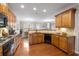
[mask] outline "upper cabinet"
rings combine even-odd
[[[8,6],[1,3],[0,4],[0,13],[5,14],[3,15],[7,16],[8,20],[8,25],[12,27],[15,27],[15,22],[16,18],[12,11],[8,8]]]
[[[61,27],[62,24],[61,15],[57,15],[56,18],[56,27]]]
[[[74,8],[67,10],[57,15],[56,16],[56,27],[60,27],[69,28],[74,28],[75,24],[75,10],[77,9],[72,9]]]

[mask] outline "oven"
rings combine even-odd
[[[14,42],[14,41],[13,37],[10,41],[6,42],[3,46],[3,56],[9,56],[14,54],[12,53],[11,50],[13,47],[12,46]]]

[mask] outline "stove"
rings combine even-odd
[[[13,55],[13,44],[14,44],[14,38],[12,38],[12,36],[9,36],[4,38],[4,37],[0,37],[0,43],[3,43],[4,42],[4,43],[2,47],[3,48],[3,56],[7,56],[7,55],[10,56],[10,55]],[[6,41],[7,39],[8,41]],[[9,40],[8,39],[9,39]],[[5,41],[5,42],[4,42]]]
[[[6,40],[12,37],[13,36],[9,36],[7,37],[3,38],[5,37],[0,37],[0,43],[1,43]]]
[[[0,43],[1,43],[7,39],[4,38],[0,38]]]

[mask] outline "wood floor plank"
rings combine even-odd
[[[38,44],[29,46],[29,48],[24,47],[24,41],[22,41],[16,51],[14,55],[15,56],[67,56],[67,54],[66,54],[57,48],[51,45],[47,44]],[[28,49],[30,50],[27,50]]]
[[[57,48],[51,45],[47,44],[36,44],[38,45],[34,45],[30,46],[29,50],[30,49],[29,51],[29,55],[34,56],[66,56],[67,54],[61,51]]]

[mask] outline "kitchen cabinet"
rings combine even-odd
[[[74,54],[75,50],[75,37],[73,36],[67,36],[69,37],[60,35],[54,34],[52,34],[51,44],[65,52],[69,54],[69,55]]]
[[[56,27],[61,27],[62,26],[62,22],[61,15],[57,15],[56,18]]]
[[[1,3],[0,4],[0,13],[4,14],[6,17],[8,14],[8,9],[7,5],[5,5]]]
[[[68,52],[68,46],[67,48],[68,44],[68,39],[65,37],[60,37],[59,44],[59,48],[66,52]]]
[[[0,46],[0,56],[4,55],[2,53],[2,46]]]
[[[8,12],[8,25],[12,27],[16,26],[15,25],[15,16],[9,9]]]
[[[60,37],[59,46],[59,48],[71,55],[72,54],[74,54],[75,50],[75,37]]]
[[[51,43],[52,44],[57,47],[59,47],[59,36],[53,34],[52,36]]]
[[[44,41],[44,34],[38,34],[38,43],[43,43]]]
[[[32,34],[29,34],[28,38],[29,36],[29,44],[32,45],[33,43],[33,41]]]
[[[70,28],[74,28],[75,24],[75,9],[72,8],[72,9],[67,10],[57,15],[56,16],[56,27],[61,27]]]
[[[40,33],[31,33],[33,34],[29,34],[29,41],[30,45],[33,44],[43,43],[44,41],[44,34]]]
[[[8,8],[8,6],[1,3],[0,4],[0,13],[5,14],[3,15],[7,16],[8,20],[8,25],[12,27],[15,27],[15,22],[16,18],[12,11]]]
[[[20,34],[19,34],[15,36],[14,39],[14,47],[15,45],[14,50],[14,54],[17,48],[21,42],[22,39],[21,38]]]
[[[3,11],[3,6],[4,5],[0,4],[0,13],[3,13],[4,9]]]

